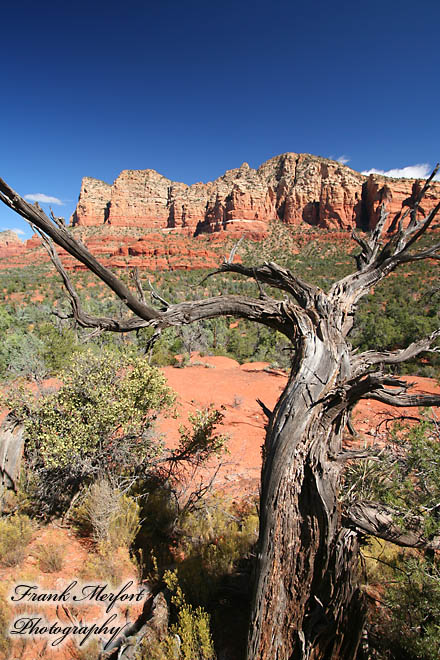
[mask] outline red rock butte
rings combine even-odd
[[[356,227],[365,230],[372,230],[378,221],[381,202],[386,202],[389,215],[387,222],[392,226],[420,190],[423,183],[418,180],[390,178],[373,174],[367,177],[336,161],[306,154],[285,153],[269,160],[254,170],[245,162],[237,169],[230,170],[213,182],[189,185],[172,181],[154,170],[124,170],[112,185],[90,177],[83,178],[77,206],[70,220],[71,230],[105,266],[124,268],[133,266],[153,270],[185,270],[216,267],[224,254],[224,240],[243,236],[259,241],[266,235],[270,223],[276,220],[297,228],[313,226],[331,232],[330,240],[336,241]],[[34,264],[49,260],[37,235],[24,244],[9,231],[0,234],[0,268],[23,266],[30,258]],[[427,214],[440,200],[440,183],[434,183],[424,198],[419,213]],[[59,251],[67,269],[85,269],[64,251]]]
[[[0,257],[7,257],[19,255],[22,253],[25,247],[24,245],[15,232],[11,230],[0,231]]]
[[[284,153],[269,160],[255,170],[244,162],[240,168],[231,170],[212,182],[189,185],[172,181],[153,170],[124,170],[111,185],[88,176],[83,179],[77,207],[71,218],[72,226],[101,226],[105,224],[120,227],[179,232],[194,236],[199,234],[227,231],[263,234],[271,221],[277,219],[289,225],[307,224],[327,229],[349,230],[354,227],[372,229],[376,225],[380,203],[386,201],[390,212],[389,221],[405,207],[420,189],[420,182],[408,179],[394,179],[377,175],[365,176],[338,162],[307,154]],[[423,211],[428,212],[440,198],[440,184],[434,184],[425,198]]]

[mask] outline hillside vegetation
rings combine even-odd
[[[85,342],[90,347],[110,346],[117,352],[130,350],[135,354],[143,354],[152,333],[148,330],[124,335],[104,334],[96,336],[79,328],[68,317],[69,305],[60,282],[50,267],[27,267],[19,270],[0,271],[0,327],[4,339],[0,347],[0,378],[7,380],[19,375],[39,379],[58,373],[72,353],[84,350]],[[423,261],[403,267],[386,279],[361,303],[352,335],[352,344],[362,350],[372,349],[381,350],[401,347],[431,332],[436,328],[440,299],[438,288],[438,266],[437,262]],[[151,355],[151,365],[173,364],[175,355],[196,351],[228,356],[241,361],[266,361],[278,367],[288,367],[290,360],[288,345],[282,336],[248,321],[218,318],[192,326],[167,330],[155,345]],[[326,289],[336,280],[349,273],[357,250],[352,241],[333,241],[316,239],[306,242],[305,230],[295,233],[279,223],[273,225],[268,237],[259,243],[244,241],[237,252],[245,265],[270,260],[289,268],[297,275]],[[256,284],[233,275],[215,275],[206,279],[209,271],[197,270],[185,272],[184,278],[179,271],[152,273],[141,271],[141,278],[147,297],[151,284],[164,300],[174,303],[198,297],[228,293],[259,294]],[[88,272],[79,271],[71,276],[88,312],[97,315],[123,314],[123,305]],[[420,361],[405,364],[404,368],[411,373],[433,377],[437,375],[440,362],[436,354],[428,354]],[[424,238],[424,244],[435,242],[436,233]],[[271,296],[281,298],[283,293],[271,289]]]
[[[4,392],[3,402],[25,429],[24,465],[17,490],[5,497],[0,532],[0,565],[7,570],[17,549],[17,572],[36,531],[56,519],[91,545],[82,574],[117,584],[127,571],[138,572],[151,586],[154,594],[166,593],[170,624],[165,635],[156,632],[139,645],[138,660],[210,660],[225,657],[241,660],[244,656],[252,559],[258,532],[258,513],[255,501],[242,502],[212,491],[208,484],[184,482],[186,468],[194,474],[210,460],[224,454],[228,441],[221,432],[222,412],[213,408],[197,411],[180,431],[179,446],[169,448],[154,424],[160,414],[173,414],[174,396],[157,366],[184,367],[191,353],[228,356],[240,362],[261,361],[287,371],[293,354],[284,336],[250,321],[220,318],[165,331],[151,349],[151,331],[123,334],[93,332],[79,328],[69,316],[70,308],[60,281],[49,266],[26,266],[21,270],[0,270],[0,376]],[[362,659],[434,659],[438,657],[440,594],[438,586],[439,564],[435,552],[399,551],[391,544],[376,545],[366,537],[362,556],[365,588],[370,598],[370,612]],[[439,461],[439,426],[429,417],[418,428],[401,426],[390,432],[388,449],[375,448],[370,459],[358,468],[348,467],[343,493],[346,502],[360,494],[394,505],[422,518],[427,534],[438,534]],[[424,261],[400,268],[361,301],[351,339],[359,351],[397,349],[428,334],[439,326],[438,262]],[[291,269],[296,275],[325,289],[352,270],[357,249],[350,240],[320,240],[315,228],[307,241],[307,230],[293,231],[277,223],[262,242],[241,241],[237,255],[248,266],[268,259]],[[174,302],[226,293],[259,294],[258,285],[233,275],[213,274],[204,269],[184,272],[139,273],[145,293]],[[77,271],[70,276],[87,312],[101,316],[125,316],[124,303],[109,294],[89,272]],[[64,563],[66,548],[44,549],[41,544],[34,552],[42,572],[58,574]],[[440,360],[436,351],[404,364],[407,373],[439,378]],[[0,594],[0,652],[7,658],[12,646],[6,630],[10,613],[4,594]],[[90,647],[85,656],[79,649],[67,658],[99,658],[99,647]],[[40,384],[49,377],[58,377],[54,387],[45,390]],[[424,244],[434,243],[439,234],[424,237]],[[280,299],[284,294],[274,288],[270,295]],[[122,276],[133,286],[127,270]]]

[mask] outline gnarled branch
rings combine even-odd
[[[64,268],[52,242],[44,233],[34,226],[34,228],[39,234],[54,266],[61,277],[69,297],[72,308],[72,313],[69,318],[74,318],[78,325],[84,328],[93,328],[115,332],[129,332],[134,330],[138,330],[143,327],[147,327],[152,323],[137,317],[119,319],[112,317],[101,317],[91,316],[83,310],[80,299],[65,269]]]
[[[41,209],[28,203],[0,178],[0,200],[49,237],[57,244],[82,263],[95,274],[126,304],[129,309],[142,319],[150,321],[158,317],[159,313],[154,309],[143,303],[131,293],[124,283],[109,270],[99,263],[81,242],[77,241],[65,227],[52,221]]]
[[[233,272],[253,279],[257,281],[282,290],[290,294],[301,308],[305,309],[313,305],[314,299],[319,295],[323,295],[323,293],[319,288],[309,284],[297,277],[289,270],[280,266],[273,262],[266,262],[261,266],[249,268],[240,264],[236,264],[225,261],[220,268],[216,272],[220,273],[225,272]]]
[[[384,389],[377,389],[371,392],[365,394],[362,398],[376,400],[395,407],[423,407],[440,406],[440,395],[436,394],[423,393],[407,394],[401,391],[395,391],[383,388]]]
[[[188,301],[172,305],[165,311],[161,313],[160,319],[157,325],[162,328],[189,324],[194,322],[221,316],[235,316],[261,323],[279,331],[291,339],[295,339],[295,327],[292,322],[293,318],[293,307],[286,302],[269,299],[260,300],[238,295],[223,295],[194,301]]]
[[[432,351],[437,352],[437,349],[431,348],[434,343],[440,336],[440,328],[422,339],[412,343],[405,348],[393,351],[368,351],[358,354],[352,356],[351,363],[352,376],[356,376],[367,372],[369,368],[377,364],[395,364],[409,360],[423,352]]]
[[[373,399],[395,407],[440,406],[440,395],[423,392],[407,393],[413,385],[392,375],[377,371],[362,374],[342,383],[329,392],[325,399],[315,403],[327,402],[327,406],[332,418],[343,410],[351,410],[354,405],[362,399]]]
[[[261,282],[284,291],[294,298],[297,314],[301,315],[300,310],[304,311],[317,325],[319,321],[318,317],[320,312],[328,313],[330,308],[327,297],[323,291],[318,287],[309,284],[297,277],[289,270],[280,266],[273,262],[266,262],[260,266],[252,267],[247,267],[240,264],[233,264],[229,259],[224,261],[220,268],[208,274],[201,282],[216,274],[229,272],[236,273],[255,280],[259,289],[261,299],[268,299],[274,301],[274,299],[266,295],[262,289]]]
[[[372,502],[364,501],[349,505],[344,513],[344,524],[365,533],[370,534],[403,547],[423,548],[440,550],[440,535],[428,540],[423,534],[423,520],[418,516],[404,516],[401,511]],[[395,522],[397,518],[407,519],[407,529],[403,528]]]

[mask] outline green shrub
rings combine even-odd
[[[34,529],[33,525],[29,517],[25,515],[16,514],[10,517],[0,520],[0,563],[7,566],[13,566],[21,562],[25,556],[25,551],[31,539]]]
[[[6,588],[2,587],[0,591],[0,657],[9,658],[9,654],[11,647],[11,638],[8,633],[9,627],[10,627],[11,613],[6,598]]]
[[[366,574],[370,594],[367,625],[367,657],[391,660],[437,660],[440,656],[440,564],[438,559],[427,556],[422,552],[399,548],[389,543],[373,541],[362,552],[365,562]]]
[[[429,417],[429,411],[422,413],[421,421],[415,425],[395,424],[388,436],[385,447],[380,449],[373,449],[371,458],[354,462],[347,467],[343,489],[344,497],[350,499],[376,500],[401,512],[396,521],[403,527],[417,516],[425,537],[430,538],[440,533],[439,505],[440,501],[440,427],[437,422]]]
[[[403,550],[389,543],[373,540],[362,550],[368,588],[380,593],[374,606],[370,607],[367,631],[370,657],[394,660],[434,660],[440,657],[440,561],[433,551],[413,550]],[[429,540],[440,535],[439,505],[440,499],[440,426],[426,415],[417,425],[396,424],[387,439],[385,446],[371,459],[354,463],[348,467],[345,477],[344,496],[348,501],[361,500],[371,500],[381,502],[395,511],[395,523],[403,530],[410,530],[415,521],[422,536]]]
[[[177,610],[177,622],[171,626],[170,632],[179,636],[180,642],[179,657],[183,660],[212,660],[215,656],[213,643],[211,637],[209,623],[209,616],[200,606],[195,609],[187,603],[182,589],[179,584],[177,574],[169,571],[164,576],[164,581],[168,588],[173,594],[171,601]]]
[[[201,463],[214,456],[219,456],[228,451],[226,445],[228,437],[224,435],[219,435],[216,431],[223,418],[223,413],[212,405],[187,416],[191,426],[180,425],[179,429],[180,438],[178,447],[172,454],[172,460],[177,458],[180,462],[183,457],[190,457]]]
[[[42,345],[41,351],[41,355],[48,372],[48,373],[56,375],[63,369],[67,367],[74,353],[83,349],[77,340],[74,330],[67,327],[58,329],[51,323],[47,322],[40,325],[36,328],[36,333]]]
[[[136,660],[215,660],[215,654],[210,629],[210,615],[200,607],[194,608],[187,603],[175,572],[167,571],[164,575],[164,582],[172,594],[171,600],[175,613],[175,622],[169,628],[167,636],[163,640],[155,639],[149,640],[144,642]]]
[[[151,552],[160,566],[168,565],[173,561],[170,552],[170,547],[179,518],[179,510],[178,503],[171,490],[170,486],[161,480],[152,478],[139,481],[135,487],[134,493],[139,496],[140,516],[142,522],[140,530],[136,540],[136,546],[141,548],[144,552],[145,568],[147,572],[154,570],[154,561]]]
[[[18,376],[40,380],[47,375],[47,368],[42,355],[43,344],[35,335],[25,332],[19,328],[18,329],[7,333],[2,339],[0,347],[0,372],[3,377],[10,376],[17,378]]]
[[[397,650],[397,657],[402,657],[406,653],[409,657],[427,660],[437,660],[440,656],[440,564],[420,555],[414,556],[397,566],[402,570],[396,571],[395,580],[390,583],[386,591],[385,603],[392,613],[388,628],[390,646]]]
[[[15,417],[25,424],[25,457],[28,470],[33,475],[28,479],[31,490],[30,495],[42,513],[62,512],[67,509],[72,498],[83,486],[105,473],[121,480],[140,468],[151,466],[163,451],[163,445],[154,434],[154,423],[159,411],[171,408],[175,398],[158,369],[149,366],[145,358],[116,354],[107,348],[98,353],[90,349],[74,356],[68,366],[60,375],[62,385],[58,391],[42,391],[38,397],[23,388],[8,397],[7,405],[14,410]]]
[[[103,444],[106,452],[106,466],[120,469],[122,464],[113,462],[123,457],[127,460],[129,451],[125,444],[126,439],[131,439],[130,450],[141,459],[151,452],[155,453],[154,443],[147,436],[158,411],[173,404],[174,397],[160,372],[148,365],[144,359],[118,356],[106,349],[99,355],[90,350],[82,354],[74,356],[69,365],[59,376],[63,384],[57,392],[46,394],[36,399],[24,392],[9,401],[17,416],[24,421],[28,446],[38,450],[47,467],[72,468],[79,459],[83,464],[87,458],[92,461],[101,452],[104,461]],[[145,442],[136,442],[142,438]]]
[[[185,593],[191,602],[207,604],[216,593],[225,576],[232,574],[238,561],[248,556],[257,539],[258,531],[258,518],[255,505],[250,504],[241,509],[219,496],[214,496],[208,499],[193,512],[186,513],[179,522],[180,538],[174,551],[175,555],[181,558],[177,569],[180,582]]]

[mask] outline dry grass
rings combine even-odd
[[[85,494],[81,502],[75,509],[73,516],[74,521],[80,529],[89,534],[99,544],[105,544],[115,549],[119,547],[130,547],[139,529],[139,507],[133,499],[123,494],[107,480],[103,478],[92,484]]]
[[[79,647],[75,646],[72,649],[72,660],[98,660],[100,656],[101,650],[100,643],[96,640],[91,640],[87,645],[83,647]]]
[[[65,552],[65,548],[60,545],[39,545],[36,551],[36,555],[38,562],[39,569],[45,573],[52,573],[60,571],[63,567]]]
[[[80,573],[80,579],[87,580],[104,581],[115,587],[121,583],[124,575],[130,573],[137,573],[137,568],[130,559],[128,551],[122,548],[117,549],[116,551],[108,546],[100,544],[97,552],[90,555],[84,564]]]

